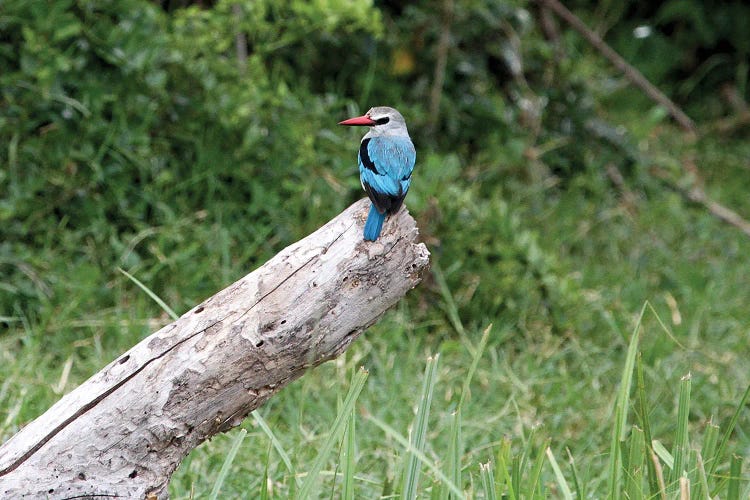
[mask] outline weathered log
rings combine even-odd
[[[387,220],[382,235],[376,242],[363,242],[362,227],[370,202],[362,199],[310,236],[284,249],[260,268],[193,308],[173,323],[152,334],[72,391],[0,447],[0,498],[36,497],[56,498],[85,497],[167,498],[168,480],[183,458],[207,438],[232,428],[282,388],[310,368],[337,356],[417,283],[429,263],[429,253],[423,244],[416,244],[417,226],[405,208]]]

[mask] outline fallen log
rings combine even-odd
[[[206,439],[239,425],[248,414],[310,368],[341,354],[358,336],[419,282],[430,261],[425,245],[418,243],[416,223],[405,208],[387,220],[382,235],[376,242],[363,242],[362,229],[370,201],[361,200],[306,238],[286,248],[261,267],[200,304],[127,351],[18,432],[0,447],[0,498],[34,497],[51,498],[92,497],[167,498],[169,478],[185,456]]]

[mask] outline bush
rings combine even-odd
[[[64,258],[71,269],[84,262],[108,271],[119,265],[140,267],[159,287],[158,260],[188,244],[192,236],[172,234],[157,253],[131,243],[145,231],[223,220],[236,244],[255,246],[259,237],[288,243],[349,202],[357,185],[352,157],[336,159],[332,151],[342,145],[330,131],[339,119],[345,100],[311,89],[311,72],[300,72],[325,45],[343,48],[346,37],[379,32],[378,13],[364,4],[291,2],[279,7],[275,2],[248,2],[237,19],[228,2],[218,2],[213,9],[185,8],[170,16],[149,3],[135,0],[101,2],[68,0],[54,3],[16,1],[6,2],[0,27],[5,34],[0,55],[0,85],[5,111],[0,119],[0,141],[10,145],[0,155],[9,168],[0,172],[0,180],[7,189],[0,211],[0,263],[5,281],[0,300],[0,315],[11,315],[19,307],[27,312],[54,292],[54,274],[70,272],[48,266],[54,252],[69,252]],[[239,66],[234,52],[235,34],[247,31],[250,52],[246,70]],[[334,188],[345,196],[326,196]],[[265,258],[262,252],[250,258],[255,261]]]

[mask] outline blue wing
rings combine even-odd
[[[373,137],[362,140],[358,160],[360,172],[360,179],[364,188],[380,213],[393,213],[399,209],[411,183],[411,175],[415,164],[416,154],[414,146],[408,137]]]

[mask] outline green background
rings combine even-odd
[[[432,255],[432,269],[421,285],[338,359],[310,372],[259,410],[301,474],[309,471],[358,366],[367,367],[370,376],[357,402],[355,494],[363,499],[402,493],[408,452],[367,416],[371,415],[408,437],[428,355],[441,353],[424,452],[440,468],[457,456],[461,487],[469,496],[489,496],[481,486],[479,463],[493,464],[496,493],[523,497],[564,495],[564,487],[543,453],[548,443],[574,495],[599,497],[620,487],[636,466],[614,473],[607,463],[622,451],[611,440],[628,345],[639,324],[645,404],[639,413],[634,386],[624,438],[648,416],[653,437],[671,451],[681,438],[679,422],[687,421],[690,449],[704,450],[709,420],[729,430],[727,448],[708,477],[710,491],[723,497],[748,490],[748,468],[731,469],[730,451],[744,457],[750,449],[747,408],[729,425],[749,381],[750,237],[684,196],[698,186],[709,198],[750,219],[750,148],[747,104],[750,61],[750,8],[742,2],[569,2],[567,6],[692,117],[699,133],[686,133],[577,34],[536,3],[492,0],[394,1],[186,1],[0,0],[0,437],[4,439],[133,344],[170,321],[168,315],[117,268],[130,272],[180,314],[237,279],[362,197],[355,156],[362,131],[335,125],[376,105],[393,105],[404,114],[419,155],[407,204]],[[226,498],[295,495],[294,480],[253,418],[242,425],[248,432],[221,488]],[[170,489],[174,498],[205,497],[215,486],[235,432],[201,445],[179,468]],[[342,488],[339,445],[325,463],[318,495],[337,498]],[[435,472],[424,466],[417,494],[425,498],[447,494]],[[677,403],[683,375],[692,374],[689,409]],[[501,471],[516,471],[528,490],[510,492]],[[460,447],[451,446],[458,399],[462,397]],[[493,324],[471,379],[469,369],[489,324]],[[645,498],[657,493],[647,476],[638,483]],[[539,456],[544,463],[537,481],[531,468]],[[248,57],[238,57],[238,35]]]

